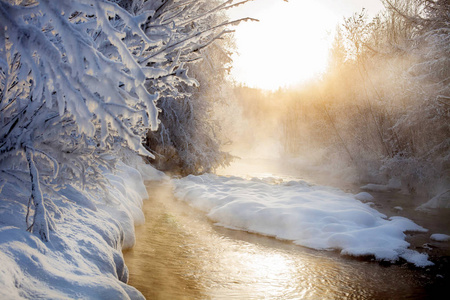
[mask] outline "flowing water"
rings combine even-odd
[[[203,213],[174,198],[170,184],[148,184],[150,199],[144,203],[144,212],[147,220],[145,224],[136,228],[137,241],[135,247],[124,252],[125,260],[130,272],[129,284],[134,286],[142,292],[147,299],[439,299],[439,294],[447,289],[440,281],[439,274],[405,265],[383,265],[368,259],[358,259],[343,256],[331,251],[316,251],[271,238],[239,231],[235,231],[216,226],[209,221]]]

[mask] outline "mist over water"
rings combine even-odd
[[[291,243],[256,234],[228,229],[214,225],[205,214],[174,198],[171,185],[152,184],[148,186],[151,198],[144,205],[144,212],[147,220],[145,225],[136,228],[137,245],[123,254],[130,271],[130,284],[136,287],[149,299],[278,299],[423,299],[435,297],[444,291],[448,280],[447,263],[438,261],[436,267],[428,270],[414,268],[404,264],[381,264],[368,258],[345,257],[336,252],[311,250]],[[283,121],[284,115],[269,108],[263,116],[253,116],[249,113],[236,123],[240,130],[233,143],[226,150],[239,158],[228,167],[218,169],[216,173],[225,176],[237,176],[249,179],[253,177],[271,179],[272,183],[301,179],[313,184],[334,186],[353,193],[360,191],[359,179],[353,167],[333,169],[319,164],[325,152],[312,149],[309,153],[295,157],[286,154],[279,124]],[[389,216],[398,215],[409,217],[414,216],[414,221],[432,231],[408,236],[413,249],[424,252],[423,245],[430,245],[429,234],[449,228],[450,216],[443,214],[432,215],[418,213],[415,209],[424,200],[395,192],[374,193],[377,210]],[[443,247],[434,254],[444,257],[450,253],[449,248]],[[346,166],[341,161],[332,166]],[[394,210],[395,206],[401,206],[403,211]],[[255,110],[262,108],[254,103]]]

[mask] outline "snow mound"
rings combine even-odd
[[[441,193],[437,195],[425,203],[416,208],[416,210],[427,210],[439,208],[450,208],[450,189],[446,191]]]
[[[0,299],[139,299],[144,299],[141,293],[133,287],[126,284],[128,280],[128,270],[123,260],[122,249],[132,247],[135,242],[134,225],[144,222],[144,216],[141,209],[143,199],[148,196],[140,172],[120,162],[115,173],[103,171],[110,184],[108,192],[103,194],[91,191],[89,193],[73,185],[67,185],[58,191],[44,193],[44,198],[51,199],[54,204],[46,203],[49,213],[54,215],[57,230],[51,232],[50,241],[46,243],[26,230],[25,218],[29,194],[13,183],[6,182],[0,191],[0,287]],[[153,172],[154,178],[158,178],[157,172],[148,169],[148,173]]]
[[[396,261],[401,258],[420,267],[432,265],[427,256],[408,249],[409,244],[405,240],[405,231],[428,231],[410,220],[402,217],[393,217],[389,219],[384,215],[369,206],[355,199],[355,196],[334,188],[319,186],[310,186],[302,183],[297,185],[291,181],[287,184],[272,184],[259,180],[247,180],[237,177],[223,177],[207,174],[199,176],[191,175],[181,179],[174,180],[176,197],[207,213],[209,218],[221,226],[252,232],[292,241],[296,244],[320,250],[339,249],[343,255],[364,256],[374,256],[377,260]]]
[[[355,195],[355,199],[366,202],[371,201],[375,200],[374,199],[374,197],[370,194],[366,192],[361,192]]]
[[[388,183],[388,184],[385,185],[381,184],[372,184],[372,183],[362,186],[361,185],[361,189],[371,191],[380,192],[393,191],[400,190],[401,188],[401,181],[395,178],[391,178]]]
[[[441,242],[445,242],[450,241],[450,235],[442,234],[432,234],[430,238],[432,240]]]

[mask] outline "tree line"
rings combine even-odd
[[[273,116],[276,109],[278,123],[281,129],[280,141],[287,156],[307,156],[320,165],[330,165],[336,168],[354,168],[361,182],[374,181],[382,183],[391,178],[401,179],[404,191],[415,192],[438,193],[448,189],[450,182],[450,130],[449,126],[450,84],[450,2],[443,0],[384,0],[385,10],[372,19],[368,18],[364,10],[347,18],[338,26],[330,55],[328,69],[320,78],[305,84],[300,88],[281,90],[260,96],[259,107],[269,107],[267,115]],[[244,104],[248,111],[252,109],[250,104]],[[240,87],[238,93],[246,88]]]

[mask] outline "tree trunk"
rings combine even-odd
[[[44,203],[44,200],[40,185],[39,178],[39,173],[34,161],[33,151],[28,147],[25,148],[27,161],[28,161],[31,183],[32,185],[31,198],[34,205],[34,213],[33,222],[27,230],[36,234],[38,234],[42,241],[49,242],[49,225],[47,213]]]

